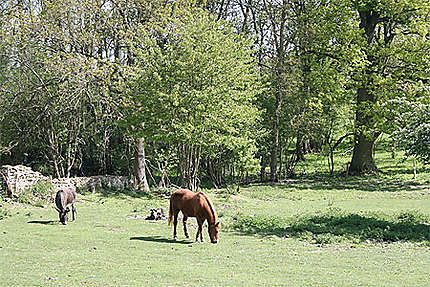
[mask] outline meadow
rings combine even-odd
[[[166,196],[125,191],[109,191],[80,194],[77,204],[77,220],[65,226],[59,224],[57,212],[49,204],[40,207],[29,204],[0,201],[0,286],[430,286],[430,170],[419,164],[418,175],[414,180],[411,160],[402,161],[399,156],[391,160],[390,153],[380,152],[377,156],[377,165],[384,172],[377,176],[359,177],[330,176],[327,172],[326,159],[312,155],[298,169],[305,171],[301,176],[275,185],[251,184],[241,187],[240,193],[231,194],[224,190],[203,190],[213,199],[223,226],[218,244],[211,244],[205,227],[203,244],[184,237],[181,222],[178,229],[178,240],[172,240],[172,227],[167,225],[167,221],[144,221],[151,208],[163,208],[168,213],[168,200]],[[196,223],[193,218],[188,222],[191,238],[195,237]],[[338,169],[343,165],[338,158]]]

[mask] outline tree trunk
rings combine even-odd
[[[264,10],[269,12],[268,14],[274,38],[276,50],[277,62],[274,70],[276,79],[275,102],[273,120],[272,141],[270,167],[270,179],[273,183],[279,180],[278,176],[277,163],[279,152],[279,130],[280,118],[282,103],[282,97],[283,89],[282,84],[284,80],[282,76],[284,71],[284,58],[286,42],[284,31],[287,20],[287,1],[283,0],[282,2],[279,26],[278,27],[275,14],[271,9],[267,2],[263,1]]]
[[[330,151],[329,160],[329,164],[330,174],[333,174],[334,170],[334,152],[336,149],[342,142],[347,137],[355,135],[354,133],[349,133],[340,137],[334,145],[332,147],[330,140],[327,140],[327,143],[329,147]]]
[[[201,147],[197,147],[193,145],[184,144],[180,144],[178,153],[179,161],[179,166],[181,175],[182,187],[189,189],[193,191],[196,191],[200,183],[198,177],[197,178],[199,168],[201,152]]]
[[[368,173],[377,173],[377,168],[374,159],[374,144],[380,133],[376,132],[372,129],[373,120],[371,115],[366,114],[360,107],[363,103],[374,103],[375,101],[374,96],[369,92],[367,88],[359,88],[357,94],[357,102],[358,108],[356,112],[356,129],[357,131],[354,136],[354,146],[352,160],[347,174],[358,175]]]
[[[375,173],[377,170],[374,160],[373,154],[375,141],[380,134],[374,130],[374,122],[375,120],[369,112],[369,107],[376,103],[375,95],[368,89],[372,86],[372,71],[377,61],[374,54],[366,50],[369,63],[365,70],[366,75],[365,79],[360,83],[361,87],[357,89],[357,106],[355,124],[356,131],[354,137],[354,146],[352,160],[347,173],[354,175],[358,175],[366,173]],[[364,30],[363,34],[367,41],[369,48],[373,46],[376,27],[379,20],[379,13],[372,11],[360,11],[360,27]]]
[[[17,197],[13,192],[12,184],[11,184],[9,180],[9,176],[7,170],[4,174],[0,169],[0,175],[1,175],[6,186],[6,193],[9,198],[12,198]],[[0,186],[1,188],[1,184]]]
[[[266,163],[263,156],[261,156],[260,163],[260,182],[262,182],[262,183],[266,181],[266,171],[265,173],[266,167]]]
[[[224,181],[225,183],[223,172],[223,168],[221,163],[219,159],[211,159],[207,158],[206,161],[207,174],[211,180],[215,188],[218,189],[224,186]]]
[[[134,166],[135,184],[135,188],[138,188],[143,187],[144,192],[149,192],[150,190],[146,175],[146,161],[144,145],[144,138],[137,138],[135,142],[134,153]]]
[[[375,164],[373,156],[374,144],[375,139],[371,139],[361,133],[360,135],[355,135],[355,142],[351,164],[350,164],[348,173],[352,175],[358,175],[366,173],[373,173],[377,172],[377,168]]]
[[[281,143],[279,146],[279,164],[278,175],[277,175],[279,180],[281,180],[282,177],[283,163],[283,146]]]
[[[271,182],[277,182],[278,180],[277,166],[277,162],[279,147],[279,121],[281,106],[280,83],[278,83],[276,94],[275,108],[273,121],[272,140],[271,154],[270,167],[270,178]]]
[[[298,133],[296,141],[296,147],[295,151],[296,155],[296,159],[298,162],[301,161],[305,161],[304,150],[304,146],[302,134]]]

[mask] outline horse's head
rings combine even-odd
[[[221,229],[221,225],[220,222],[217,222],[213,224],[209,224],[208,228],[208,232],[210,237],[211,243],[217,243],[219,239],[219,230]]]
[[[67,207],[66,209],[61,210],[57,208],[54,208],[58,211],[59,215],[59,218],[60,222],[64,225],[66,225],[68,220],[68,214],[70,211],[71,210]]]

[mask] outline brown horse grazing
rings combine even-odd
[[[183,217],[184,232],[186,237],[190,238],[187,229],[187,221],[188,217],[196,217],[198,225],[198,230],[196,236],[196,241],[199,242],[199,238],[202,243],[203,241],[202,228],[205,220],[208,220],[208,232],[212,243],[217,243],[219,239],[219,235],[218,235],[221,225],[218,220],[218,216],[214,206],[208,197],[202,192],[195,193],[189,190],[178,190],[171,195],[170,199],[169,220],[169,225],[173,218],[174,229],[174,238],[177,239],[177,232],[176,230],[179,211],[182,211]]]

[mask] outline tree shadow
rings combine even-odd
[[[352,176],[348,177],[334,176],[316,176],[312,177],[286,180],[280,183],[271,184],[280,189],[312,190],[358,190],[370,192],[382,191],[389,192],[394,192],[404,190],[428,190],[429,186],[429,181],[424,184],[417,182],[412,179],[411,180],[395,179],[388,179],[380,177],[356,177]]]
[[[329,241],[343,241],[364,242],[368,241],[385,242],[413,242],[417,243],[430,241],[430,225],[424,215],[418,214],[411,212],[405,212],[390,217],[371,214],[361,214],[337,212],[335,213],[329,212],[322,214],[293,218],[283,220],[278,218],[274,223],[267,219],[254,221],[250,218],[240,219],[240,217],[234,225],[234,229],[243,234],[248,234],[273,235],[281,237],[292,237],[309,240],[317,240],[325,237]]]
[[[59,223],[59,221],[50,220],[46,221],[41,221],[36,220],[32,221],[28,221],[27,223],[31,224],[35,224],[50,225],[54,225]]]
[[[400,241],[417,242],[430,241],[430,226],[420,222],[412,221],[393,221],[365,216],[357,214],[348,214],[343,216],[320,215],[311,217],[303,221],[286,228],[285,233],[291,236],[312,235],[312,237],[326,234],[341,237],[352,240],[362,242],[368,241],[389,242],[396,242]]]
[[[150,192],[140,191],[141,190],[123,189],[101,189],[96,192],[96,193],[105,198],[136,198],[149,200],[154,199],[167,198],[170,194],[170,192],[166,190],[154,190]]]
[[[130,240],[138,240],[150,242],[167,243],[186,244],[190,244],[193,243],[188,240],[177,240],[165,238],[163,238],[159,236],[154,236],[156,237],[130,237]]]

